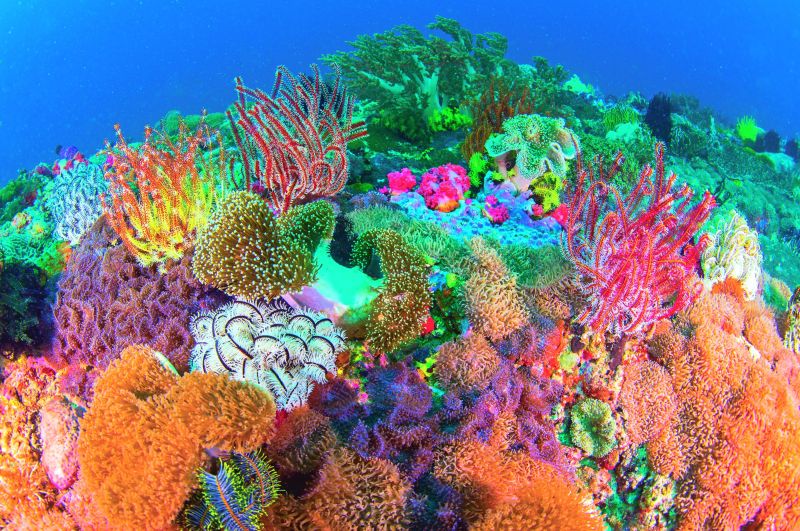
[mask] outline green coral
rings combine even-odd
[[[483,180],[487,173],[491,169],[491,164],[483,153],[477,152],[473,153],[468,162],[468,175],[470,179],[471,186],[478,188],[483,185]]]
[[[533,196],[543,209],[544,213],[549,213],[561,204],[560,195],[564,187],[564,183],[563,178],[552,172],[547,172],[532,182],[530,186]]]
[[[520,115],[507,119],[503,124],[501,133],[492,135],[487,141],[485,147],[489,156],[497,158],[504,157],[511,152],[516,152],[516,164],[514,168],[518,178],[526,180],[527,183],[549,171],[562,178],[566,176],[567,160],[574,158],[577,152],[574,134],[566,128],[564,120],[537,115]],[[524,189],[528,186],[517,186],[518,189]]]
[[[12,220],[0,225],[0,249],[7,262],[17,262],[34,266],[46,272],[49,278],[63,271],[65,259],[63,252],[67,245],[53,237],[53,227],[49,218],[38,206],[34,206],[17,213]]]
[[[370,316],[367,322],[367,338],[370,347],[373,351],[389,353],[419,336],[423,325],[429,314],[431,300],[428,288],[428,267],[422,254],[404,240],[397,232],[387,229],[381,230],[369,230],[360,236],[353,247],[352,260],[356,266],[366,269],[372,261],[374,256],[378,258],[385,281],[372,305]]]
[[[625,104],[620,104],[612,107],[605,111],[603,115],[603,124],[606,130],[607,131],[611,131],[621,124],[638,124],[640,120],[640,114],[632,107]]]
[[[436,108],[428,119],[428,124],[431,130],[435,132],[450,131],[456,131],[467,127],[472,124],[472,119],[467,115],[458,110],[451,107],[446,107],[440,110]]]
[[[280,492],[277,472],[258,451],[246,454],[233,452],[229,458],[221,461],[219,470],[214,474],[202,469],[198,474],[198,479],[201,489],[189,502],[183,513],[183,521],[188,529],[206,531],[228,529],[247,531],[261,529],[260,520],[265,511],[275,500]]]
[[[0,224],[11,221],[16,215],[26,209],[31,204],[32,199],[45,184],[44,178],[40,174],[21,171],[18,176],[0,189]]]
[[[295,207],[279,218],[275,217],[263,198],[248,192],[235,192],[226,197],[211,216],[207,225],[199,231],[193,261],[193,273],[201,282],[215,286],[230,295],[252,299],[262,298],[272,299],[282,294],[298,291],[315,281],[317,270],[313,257],[320,240],[330,238],[333,224],[333,211],[329,203],[319,202]]]
[[[608,454],[617,444],[615,437],[616,423],[609,405],[599,400],[592,398],[585,398],[574,405],[570,414],[571,421],[570,434],[572,443],[590,455],[596,457],[602,457]]]
[[[559,281],[571,273],[573,269],[571,262],[565,258],[560,246],[548,245],[535,248],[525,245],[515,244],[498,247],[504,262],[517,277],[518,284],[524,288],[543,288]]]
[[[758,135],[762,133],[763,131],[757,124],[754,118],[750,116],[744,116],[738,120],[735,129],[736,135],[743,141],[753,143],[757,140]]]

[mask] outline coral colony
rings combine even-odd
[[[0,191],[0,340],[3,354],[0,399],[0,528],[64,530],[271,529],[557,530],[800,529],[800,287],[798,241],[800,218],[789,206],[800,194],[796,142],[762,130],[750,116],[726,127],[690,97],[659,94],[649,102],[637,93],[613,100],[542,58],[523,66],[505,59],[506,39],[497,33],[474,35],[451,19],[438,18],[429,37],[408,25],[357,39],[349,50],[322,57],[329,67],[296,74],[280,66],[272,91],[248,87],[239,79],[228,111],[189,117],[170,113],[137,144],[121,135],[93,156],[61,147],[58,161],[23,172]]]

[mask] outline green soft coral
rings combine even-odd
[[[549,171],[562,178],[566,177],[567,161],[574,158],[577,153],[577,141],[572,131],[566,127],[563,119],[553,118],[537,115],[518,115],[505,121],[502,126],[503,132],[490,136],[485,145],[487,153],[496,160],[499,170],[520,191],[527,189],[532,181]],[[516,153],[515,165],[511,168],[507,158],[511,152]]]
[[[573,407],[570,414],[571,418],[570,435],[573,444],[592,456],[597,457],[603,457],[616,447],[617,442],[615,438],[616,424],[609,405],[599,400],[592,398],[586,398],[576,403]]]
[[[404,240],[402,236],[393,230],[385,229],[368,231],[360,236],[353,248],[352,257],[354,264],[362,268],[367,268],[375,255],[379,259],[385,282],[373,303],[367,325],[367,339],[372,350],[379,352],[391,352],[420,336],[422,327],[429,314],[431,299],[428,289],[428,266],[422,254]]]

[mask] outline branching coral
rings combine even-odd
[[[209,291],[195,280],[190,270],[188,255],[162,275],[154,266],[143,268],[124,246],[114,244],[115,235],[102,219],[97,225],[82,238],[61,278],[56,302],[53,311],[57,330],[54,341],[54,355],[68,362],[86,363],[101,368],[117,357],[125,346],[133,343],[146,344],[168,355],[173,364],[180,370],[186,370],[193,340],[187,328],[190,314],[203,304],[213,304],[214,298]]]
[[[368,231],[361,235],[354,245],[352,256],[354,264],[365,269],[370,263],[374,253],[379,259],[385,282],[373,304],[367,324],[367,338],[372,349],[381,352],[390,352],[419,336],[422,330],[422,326],[429,314],[430,296],[428,289],[427,266],[421,254],[411,246],[395,231],[386,229]]]
[[[523,326],[527,321],[528,316],[516,286],[516,278],[510,273],[497,252],[493,249],[481,238],[474,238],[470,243],[475,259],[474,271],[464,285],[466,312],[470,322],[478,332],[495,341],[501,340],[515,330]]]
[[[659,143],[656,147],[655,179],[653,169],[648,165],[641,170],[638,183],[624,200],[618,191],[608,184],[624,162],[624,158],[620,153],[609,169],[584,167],[579,157],[577,184],[573,188],[566,224],[565,249],[581,275],[585,290],[591,295],[590,304],[578,320],[595,330],[633,334],[662,318],[669,317],[687,306],[697,295],[699,286],[693,275],[700,254],[708,244],[708,237],[701,237],[695,245],[690,242],[716,203],[707,191],[698,205],[690,206],[692,191],[686,186],[673,190],[676,179],[675,173],[665,179],[663,158],[664,146]]]
[[[450,39],[433,36],[426,39],[421,32],[412,26],[402,25],[384,33],[372,35],[361,35],[352,44],[354,51],[323,56],[325,63],[341,65],[346,79],[359,94],[379,103],[387,123],[410,138],[420,139],[428,135],[428,121],[436,111],[440,112],[452,103],[457,105],[479,94],[491,76],[512,76],[518,67],[504,58],[507,47],[507,39],[498,33],[472,34],[452,19],[439,17],[427,27],[445,33]]]
[[[225,374],[236,380],[248,381],[269,390],[280,409],[291,409],[305,403],[314,386],[314,382],[325,383],[327,374],[336,371],[335,361],[344,344],[344,333],[326,316],[314,312],[293,309],[281,299],[276,299],[267,304],[240,300],[225,305],[212,312],[202,312],[192,317],[190,329],[196,341],[190,360],[192,371]]]
[[[753,300],[758,294],[762,281],[762,257],[757,232],[749,228],[745,219],[735,211],[731,211],[727,217],[727,221],[716,231],[710,233],[710,243],[700,256],[705,280],[712,284],[730,277],[740,281],[748,300]]]
[[[503,124],[502,133],[494,135],[487,140],[485,145],[488,155],[495,158],[501,173],[520,191],[526,190],[532,181],[549,171],[562,178],[566,176],[567,160],[573,159],[577,152],[577,143],[571,130],[566,128],[564,120],[535,115],[519,115],[508,119]],[[508,155],[512,152],[516,152],[516,163],[512,168],[509,164]]]
[[[219,193],[217,189],[225,178],[226,164],[225,150],[220,147],[215,160],[210,161],[198,154],[200,147],[209,134],[208,128],[201,126],[191,135],[182,125],[176,143],[164,134],[155,139],[153,129],[145,128],[145,142],[138,150],[126,143],[118,126],[116,148],[107,147],[114,161],[106,176],[110,183],[108,198],[104,198],[104,207],[108,215],[108,221],[130,253],[138,259],[143,266],[180,260],[192,245],[197,231],[205,225]]]
[[[99,165],[87,162],[74,164],[71,169],[61,171],[54,179],[50,187],[46,205],[55,223],[55,235],[59,238],[67,241],[73,246],[77,244],[81,237],[96,221],[103,213],[103,204],[100,197],[108,188],[108,183],[104,177],[103,170]]]
[[[244,452],[254,449],[269,439],[274,431],[275,404],[268,394],[249,384],[235,381],[221,375],[193,373],[180,377],[163,366],[154,352],[142,347],[128,347],[117,361],[113,362],[96,383],[94,401],[82,420],[78,448],[80,467],[79,490],[86,495],[89,513],[117,529],[162,529],[173,521],[194,488],[197,470],[206,460],[205,448]]]
[[[686,312],[679,314],[676,328],[664,330],[653,338],[651,345],[660,363],[669,371],[677,400],[676,413],[668,428],[647,445],[649,459],[657,471],[671,475],[678,483],[677,509],[681,528],[736,528],[746,524],[779,529],[792,529],[800,525],[800,475],[800,458],[796,443],[800,430],[800,414],[796,395],[781,372],[773,371],[769,360],[781,353],[767,353],[766,342],[762,339],[758,350],[752,339],[758,334],[768,334],[776,343],[776,333],[762,328],[750,336],[743,332],[753,310],[730,295],[719,293],[705,296]]]
[[[204,229],[199,232],[193,263],[194,273],[201,282],[212,285],[231,295],[248,299],[272,299],[286,293],[298,291],[314,281],[316,273],[313,255],[320,240],[331,238],[334,218],[332,207],[326,201],[303,205],[276,219],[269,207],[261,198],[251,192],[234,192],[221,202]]]
[[[482,153],[486,142],[492,134],[501,132],[504,121],[516,115],[531,114],[535,112],[529,88],[521,83],[511,84],[498,77],[492,77],[488,86],[478,99],[471,103],[470,108],[473,119],[473,126],[461,146],[461,152],[465,161],[470,161],[474,155]]]
[[[336,66],[334,79],[328,83],[322,81],[316,65],[312,65],[313,77],[302,75],[296,78],[283,66],[279,67],[271,97],[261,90],[245,87],[239,77],[236,81],[239,99],[234,105],[237,117],[227,111],[242,159],[247,190],[261,192],[274,213],[280,215],[299,204],[334,195],[342,189],[347,181],[349,165],[346,149],[348,143],[367,135],[364,122],[353,122],[354,99],[348,95]]]

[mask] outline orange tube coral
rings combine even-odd
[[[231,380],[225,376],[210,374],[191,374],[181,377],[163,367],[153,351],[145,347],[133,346],[124,350],[120,359],[112,363],[96,383],[94,401],[84,417],[78,444],[78,455],[81,468],[79,491],[90,504],[86,511],[90,520],[104,520],[114,529],[161,529],[171,524],[196,484],[196,471],[206,460],[205,448],[245,451],[253,450],[272,436],[275,406],[271,396],[248,384]]]

